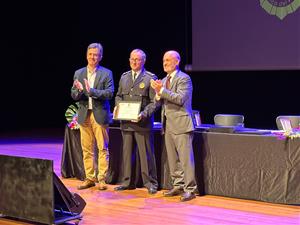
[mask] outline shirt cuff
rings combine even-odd
[[[160,97],[157,93],[155,96],[156,101],[159,101],[160,99]]]
[[[159,95],[161,95],[164,89],[164,87],[162,87],[159,92]]]

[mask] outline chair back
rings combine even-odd
[[[291,123],[292,128],[298,128],[300,123],[300,115],[279,115],[278,117],[277,115],[276,121],[277,129],[279,130],[283,130],[283,127],[280,121],[280,119],[288,119]]]
[[[214,121],[215,125],[222,126],[243,126],[244,121],[244,117],[243,115],[235,114],[216,114],[214,117]]]
[[[192,116],[193,122],[195,126],[200,126],[202,124],[200,115],[200,111],[198,110],[193,110],[192,112]]]

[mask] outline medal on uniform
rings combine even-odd
[[[142,81],[139,85],[139,86],[142,90],[145,86],[145,83],[143,82]]]

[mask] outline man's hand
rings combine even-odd
[[[83,87],[82,83],[79,82],[77,78],[75,81],[74,79],[73,86],[75,87],[80,91],[84,90],[83,89]]]
[[[87,79],[84,79],[86,89],[89,94],[90,91],[90,87],[89,83]]]
[[[136,123],[140,121],[143,117],[143,115],[141,113],[137,116],[139,117],[135,120],[131,120],[131,122],[135,122]]]
[[[119,107],[117,104],[114,108],[113,113],[113,119],[115,119],[117,115],[119,108]]]
[[[163,86],[163,84],[161,80],[154,80],[152,79],[150,80],[151,86],[155,91],[157,95],[158,94],[159,96],[160,91]]]

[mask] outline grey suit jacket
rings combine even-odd
[[[115,98],[115,102],[116,106],[120,101],[141,101],[141,114],[143,115],[143,119],[137,123],[129,121],[121,121],[121,130],[138,131],[144,131],[151,130],[153,126],[153,114],[156,110],[157,106],[154,102],[155,91],[150,87],[150,80],[152,79],[156,80],[158,78],[154,74],[148,71],[144,70],[139,75],[133,83],[132,76],[132,72],[130,71],[123,73],[120,79],[118,91]]]
[[[99,66],[96,72],[96,75],[94,85],[90,90],[90,93],[88,94],[85,87],[84,79],[87,79],[87,67],[82,68],[76,71],[75,70],[74,79],[78,79],[83,85],[84,89],[81,93],[77,88],[73,87],[71,89],[71,95],[74,100],[79,101],[78,116],[78,123],[80,124],[84,123],[87,115],[88,107],[88,97],[92,97],[92,103],[93,107],[92,109],[95,119],[99,124],[106,125],[111,121],[110,109],[110,105],[109,100],[112,99],[114,92],[114,87],[113,76],[112,71],[106,68]]]
[[[164,88],[160,97],[163,103],[162,108],[162,112],[161,116],[163,125],[166,124],[169,131],[175,134],[180,134],[190,132],[194,130],[194,126],[192,118],[192,94],[193,88],[191,78],[185,73],[179,70],[175,75],[171,83],[170,90]],[[162,81],[165,87],[166,76]],[[167,123],[164,123],[165,116],[166,117]]]

